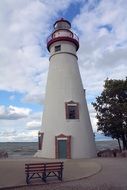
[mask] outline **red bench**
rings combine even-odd
[[[58,180],[62,181],[63,175],[63,162],[50,162],[46,163],[31,163],[25,164],[25,169],[26,179],[26,183],[29,184],[31,179],[33,179],[40,178],[42,181],[47,182],[47,178],[50,177],[57,177],[58,179]]]

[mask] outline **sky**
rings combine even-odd
[[[123,0],[49,0],[2,0],[0,3],[0,142],[6,142],[37,141],[38,131],[40,130],[44,104],[45,89],[49,64],[49,53],[46,48],[46,40],[52,31],[54,22],[63,17],[71,22],[73,31],[79,36],[80,43],[80,47],[78,51],[78,62],[84,89],[86,89],[86,96],[91,120],[94,132],[97,131],[95,111],[91,104],[100,93],[103,89],[104,81],[106,78],[113,79],[124,79],[127,75],[127,1]]]

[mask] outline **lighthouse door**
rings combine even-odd
[[[67,140],[58,140],[58,156],[59,158],[63,158],[63,159],[67,158]]]

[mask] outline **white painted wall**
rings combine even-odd
[[[60,41],[61,42],[56,42],[51,45],[50,50],[51,55],[50,60],[49,70],[46,90],[45,107],[43,115],[42,126],[41,132],[44,132],[44,137],[43,141],[42,150],[37,152],[35,156],[51,158],[55,158],[55,136],[62,134],[67,135],[72,135],[71,148],[71,158],[91,158],[96,156],[96,151],[93,133],[86,102],[85,95],[80,75],[77,61],[76,52],[76,47],[72,42]],[[65,103],[72,100],[79,103],[79,119],[71,120],[66,119],[65,107]],[[61,51],[56,53],[53,48],[57,45],[61,45]]]

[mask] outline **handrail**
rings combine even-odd
[[[47,43],[49,43],[50,40],[55,39],[62,37],[67,37],[68,39],[68,37],[69,36],[60,35],[62,36],[57,37],[53,37],[52,33],[51,35],[49,35],[47,39]],[[73,37],[69,37],[69,38],[70,38],[77,40],[79,43],[79,38],[78,37],[74,32],[72,36]]]

